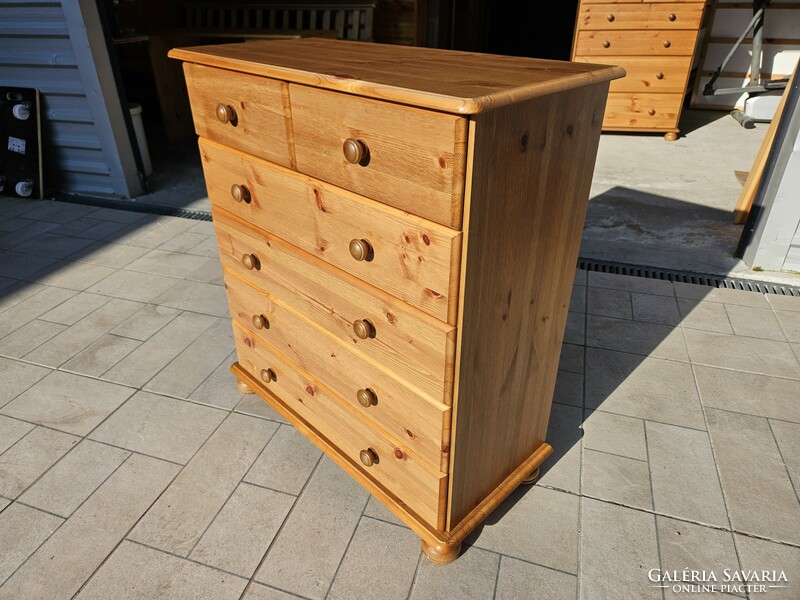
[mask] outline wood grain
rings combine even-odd
[[[212,203],[377,287],[445,322],[455,322],[461,243],[461,233],[292,171],[209,141],[200,139],[200,150],[209,198]],[[352,239],[367,239],[373,248],[373,258],[357,262],[347,248]],[[249,202],[235,201],[231,194],[232,185],[245,185],[250,194]]]
[[[464,276],[459,323],[448,527],[454,527],[544,443],[573,279],[598,143],[608,85],[604,83],[525,102],[476,117],[467,207],[469,212],[462,269]]]
[[[610,93],[626,92],[639,93],[671,93],[682,94],[686,85],[686,78],[691,66],[691,56],[673,57],[660,57],[655,60],[651,57],[643,56],[609,56],[603,60],[623,67],[626,71],[626,77],[611,82]],[[574,60],[580,62],[591,62],[594,57],[584,56],[576,56]]]
[[[347,95],[291,84],[289,88],[298,171],[302,172],[447,226],[459,229],[461,224],[466,138],[466,119],[459,117],[364,99],[358,99]],[[346,161],[342,151],[343,142],[350,137],[367,145],[369,153],[368,164],[351,164]]]
[[[287,81],[451,113],[471,114],[536,97],[555,93],[593,83],[622,77],[623,72],[620,68],[516,57],[495,56],[435,49],[313,39],[273,41],[173,49],[168,56],[173,58],[271,77]]]
[[[637,4],[605,4],[583,3],[579,9],[578,26],[583,30],[677,30],[682,29],[695,30],[699,27],[704,9],[704,3],[658,3],[644,2]],[[670,14],[676,18],[670,19]]]
[[[455,349],[455,329],[370,286],[343,272],[337,272],[315,257],[298,251],[279,239],[258,230],[232,215],[214,207],[213,214],[222,265],[279,298],[307,319],[314,322],[343,343],[368,357],[417,389],[423,390],[435,401],[451,405]],[[356,319],[369,319],[376,328],[376,337],[364,340],[355,337],[352,325]],[[241,263],[242,254],[256,252],[262,263],[262,269],[256,272],[246,270]]]
[[[618,128],[662,131],[676,127],[683,99],[683,94],[635,93],[609,93],[603,125],[604,129]],[[649,114],[650,110],[654,111],[653,115]]]
[[[677,30],[677,31],[645,30],[641,31],[578,31],[575,49],[575,56],[591,56],[594,60],[607,61],[608,57],[620,55],[645,55],[657,57],[666,56],[691,56],[694,51],[697,35],[696,31]],[[669,47],[664,47],[664,42],[669,42]],[[604,42],[608,42],[608,48],[604,47]]]

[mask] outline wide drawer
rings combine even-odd
[[[686,83],[692,60],[690,56],[672,57],[644,57],[624,56],[610,57],[603,58],[607,63],[623,67],[626,71],[626,77],[610,82],[610,92],[635,92],[668,93],[683,93]],[[576,57],[575,62],[594,62],[597,58],[581,57]]]
[[[606,56],[624,55],[661,56],[691,56],[694,51],[698,31],[682,30],[667,31],[663,30],[645,30],[641,31],[579,31],[575,51],[575,56],[589,55],[598,61],[607,61]]]
[[[298,251],[279,239],[251,228],[230,214],[215,208],[213,212],[222,264],[228,269],[284,301],[294,310],[324,329],[334,337],[386,368],[417,389],[423,390],[435,401],[451,405],[455,347],[455,328],[430,317],[398,300],[364,284],[346,273],[334,270],[312,256]],[[365,339],[358,338],[354,331],[354,322],[366,319],[372,324],[374,335]],[[251,254],[257,256],[260,268],[249,270],[242,263],[243,256]]]
[[[257,289],[226,270],[225,281],[232,318],[285,355],[301,368],[309,372],[366,418],[396,438],[401,439],[418,455],[434,467],[445,472],[449,469],[450,425],[450,407],[426,399],[415,393],[366,358],[359,355],[293,311],[278,298]]]
[[[704,8],[704,3],[673,3],[611,4],[582,4],[578,16],[578,28],[586,30],[649,30],[697,29],[701,21]]]
[[[603,124],[603,128],[660,129],[673,129],[677,127],[677,123],[683,98],[683,94],[646,94],[614,93],[609,95]]]
[[[289,84],[297,170],[457,230],[461,227],[467,134],[466,118],[361,98],[345,94]]]
[[[340,402],[331,392],[308,373],[299,369],[246,329],[235,323],[234,334],[239,364],[257,379],[264,382],[264,387],[296,413],[353,461],[354,465],[373,478],[434,528],[442,528],[446,501],[447,475],[431,468],[422,462],[404,445],[374,429],[348,406]],[[361,459],[362,453],[369,453],[373,464],[365,466]]]
[[[202,139],[200,147],[209,197],[213,203],[257,226],[395,296],[443,321],[454,320],[456,313],[460,263],[461,233],[308,177]],[[357,241],[369,253],[359,261],[352,255],[350,246]]]
[[[240,149],[278,164],[289,167],[293,166],[292,153],[290,145],[290,126],[288,118],[288,91],[285,83],[261,77],[184,62],[184,72],[197,134]]]

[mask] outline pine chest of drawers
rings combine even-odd
[[[609,81],[624,74],[620,68],[326,40],[290,40],[176,49],[169,54],[183,62],[224,272],[238,357],[232,368],[242,390],[258,393],[416,532],[428,557],[440,563],[455,559],[462,540],[518,485],[530,477],[552,450],[545,438],[575,267]]]
[[[672,141],[677,139],[679,119],[691,69],[706,0],[580,0],[571,60],[586,63],[598,62],[623,66],[628,76],[611,84],[603,126],[604,131],[642,131],[665,132],[665,139]]]

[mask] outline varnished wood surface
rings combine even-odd
[[[374,285],[443,321],[454,320],[460,262],[461,233],[287,169],[282,168],[210,141],[200,139],[200,150],[209,198],[212,203],[275,235],[370,284]],[[351,239],[367,239],[374,251],[369,260],[357,261],[351,255],[348,248]],[[249,193],[249,202],[234,200],[230,192],[233,185],[244,185]]]
[[[221,260],[224,267],[285,301],[294,310],[323,328],[346,345],[354,348],[416,388],[425,391],[432,399],[451,405],[455,349],[455,328],[437,320],[343,272],[337,272],[315,257],[300,252],[271,235],[263,233],[230,214],[215,207],[212,210]],[[376,328],[376,337],[363,340],[356,337],[353,330],[353,321],[367,318]],[[256,253],[263,265],[259,271],[248,271],[242,266],[241,259],[244,253]]]
[[[449,526],[454,527],[544,443],[574,274],[598,143],[608,84],[599,84],[499,109],[476,118],[466,208],[469,213],[462,268],[464,279],[458,327],[459,331],[454,409]]]
[[[663,131],[676,127],[683,99],[682,93],[670,94],[648,93],[609,93],[604,121],[604,129],[612,128]],[[650,111],[655,111],[651,116]]]
[[[605,4],[583,3],[579,11],[578,20],[578,26],[583,30],[674,30],[683,29],[696,30],[700,24],[704,8],[703,3],[657,3],[644,2],[635,4]]]
[[[623,70],[618,67],[589,65],[515,57],[494,56],[434,49],[316,39],[273,41],[173,49],[169,55],[173,58],[271,77],[287,81],[452,113],[471,114],[521,101],[623,76]]]
[[[589,31],[578,31],[576,41],[575,56],[590,56],[592,60],[603,61],[610,57],[618,55],[646,55],[655,57],[668,56],[691,56],[694,50],[698,32],[685,30],[669,31],[652,30],[632,31]],[[666,41],[670,46],[665,46]]]
[[[611,82],[610,93],[622,92],[671,93],[682,94],[686,84],[686,78],[691,66],[691,56],[653,58],[645,56],[611,56],[604,60],[623,67],[626,71],[626,77]],[[591,62],[594,58],[587,56],[576,56],[574,60],[580,62]]]
[[[255,288],[226,270],[225,279],[231,315],[234,320],[284,355],[301,368],[311,373],[363,417],[406,444],[409,449],[436,469],[446,472],[449,468],[450,424],[450,408],[422,397],[394,378],[366,357],[347,347],[301,317],[279,299]],[[357,391],[363,388],[369,388],[375,392],[377,402],[366,409],[357,402]],[[267,318],[268,326],[260,330],[254,328],[252,319],[256,314]]]

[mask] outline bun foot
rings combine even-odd
[[[679,138],[677,132],[669,132],[664,135],[665,142],[666,141],[675,141]]]
[[[248,384],[241,380],[237,379],[236,387],[239,392],[245,394],[250,394],[254,393],[252,389],[248,385]]]
[[[433,546],[429,544],[424,540],[421,540],[422,551],[429,560],[437,564],[443,565],[451,563],[459,556],[461,549],[461,542],[454,546],[442,545]]]
[[[529,485],[534,483],[538,478],[540,474],[540,469],[538,466],[535,470],[530,473],[528,477],[521,482],[524,485]]]

